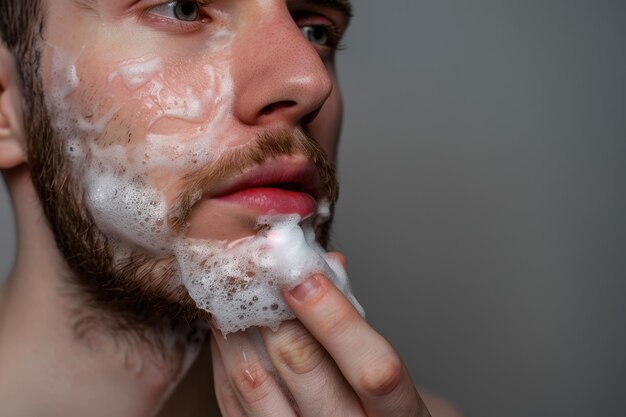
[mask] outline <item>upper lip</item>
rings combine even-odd
[[[214,198],[224,196],[244,189],[260,187],[273,187],[291,189],[309,194],[316,200],[323,198],[322,182],[317,169],[304,155],[292,155],[290,156],[282,156],[270,159],[261,164],[248,169],[239,175],[222,182],[207,193],[205,197]]]

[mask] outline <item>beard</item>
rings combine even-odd
[[[165,322],[174,327],[205,321],[210,318],[209,313],[199,308],[184,286],[178,283],[179,268],[173,256],[158,256],[135,246],[121,256],[115,248],[119,238],[100,228],[86,199],[87,191],[81,177],[68,155],[65,133],[54,127],[53,121],[56,116],[47,106],[41,83],[37,81],[32,85],[26,121],[26,129],[28,137],[28,153],[31,177],[58,248],[72,272],[65,280],[67,284],[64,289],[70,297],[80,300],[75,328],[80,337],[95,329],[105,329],[112,333],[145,329],[161,329]],[[331,214],[339,191],[333,165],[316,141],[301,132],[268,131],[246,144],[225,152],[215,161],[186,175],[178,194],[168,213],[168,227],[175,233],[184,233],[186,223],[202,189],[210,188],[213,183],[238,174],[269,159],[302,153],[314,164],[322,181],[323,195],[330,201]],[[323,246],[327,247],[331,223],[330,219],[316,228],[317,241]]]

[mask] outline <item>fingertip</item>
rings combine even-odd
[[[318,296],[322,290],[324,276],[320,274],[316,274],[311,276],[301,283],[295,287],[288,291],[290,297],[299,303],[304,303],[312,300]]]
[[[331,251],[333,252],[328,252],[327,255],[332,257],[338,261],[342,266],[345,270],[347,267],[347,260],[346,256],[342,253],[337,251]]]

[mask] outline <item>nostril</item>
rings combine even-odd
[[[275,111],[295,106],[298,104],[294,101],[286,100],[285,101],[281,101],[274,103],[273,103],[262,108],[260,112],[262,115],[266,115],[275,112]]]
[[[302,118],[302,122],[300,122],[304,125],[306,125],[312,122],[318,115],[321,109],[322,108],[319,108],[307,114]]]

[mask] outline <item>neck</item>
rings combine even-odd
[[[18,255],[14,270],[4,286],[0,300],[0,415],[95,416],[153,416],[166,409],[168,400],[185,403],[185,396],[196,394],[199,388],[206,390],[205,399],[211,400],[210,363],[204,354],[194,363],[204,345],[206,331],[194,329],[190,326],[175,326],[166,320],[160,325],[149,328],[109,326],[116,321],[105,313],[93,311],[67,292],[67,278],[72,275],[57,250],[49,229],[43,225],[41,210],[32,207],[36,198],[28,183],[16,184],[21,193],[29,192],[29,196],[14,196],[18,221]],[[191,374],[203,383],[199,386],[196,380],[183,377],[193,367]],[[20,202],[28,201],[31,206],[18,207]],[[176,415],[184,415],[179,408]]]

